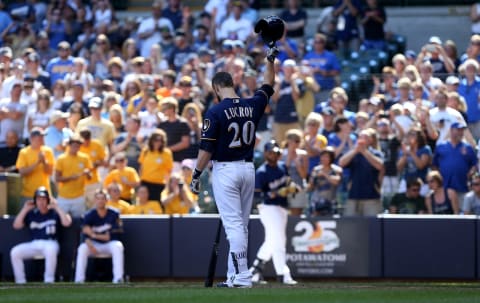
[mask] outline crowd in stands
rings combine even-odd
[[[251,97],[261,80],[266,47],[252,29],[259,17],[258,1],[209,0],[201,12],[195,12],[179,0],[153,1],[148,18],[119,20],[109,0],[56,0],[47,4],[37,1],[0,2],[0,172],[19,172],[22,179],[22,202],[31,199],[37,187],[44,186],[56,197],[59,207],[78,218],[94,205],[95,192],[103,188],[108,192],[108,204],[124,214],[180,214],[212,211],[209,189],[204,187],[201,200],[188,187],[195,164],[205,110],[217,102],[209,82],[216,71],[226,71],[232,74],[238,96]],[[425,38],[425,47],[394,55],[378,75],[371,75],[373,86],[368,98],[353,100],[339,82],[343,67],[340,60],[355,52],[379,52],[386,49],[388,33],[383,30],[388,16],[377,0],[337,0],[333,6],[323,8],[313,37],[306,36],[307,13],[298,0],[288,0],[277,13],[286,23],[285,36],[276,43],[279,49],[275,93],[257,130],[259,161],[264,143],[272,138],[283,143],[283,157],[292,178],[302,190],[291,197],[291,214],[327,215],[340,212],[346,215],[373,215],[384,212],[401,213],[451,213],[480,214],[480,184],[478,172],[477,142],[480,138],[479,78],[480,36],[473,32],[467,50],[458,50],[454,41],[435,36]],[[472,23],[479,19],[472,14]]]

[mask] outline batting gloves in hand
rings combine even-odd
[[[193,193],[198,195],[200,191],[200,176],[202,172],[203,171],[199,171],[196,167],[192,175],[192,179],[190,184],[190,188]]]
[[[275,59],[279,53],[279,51],[277,47],[275,46],[273,47],[271,47],[267,52],[267,60],[273,63]]]

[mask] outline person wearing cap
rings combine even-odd
[[[78,134],[74,134],[67,140],[68,148],[64,153],[58,157],[55,167],[55,178],[58,188],[58,201],[59,205],[65,212],[69,213],[74,217],[81,217],[84,213],[86,208],[85,201],[85,190],[86,180],[92,177],[91,171],[93,166],[88,156],[80,152],[80,148],[83,143],[82,137]]]
[[[82,83],[84,88],[84,94],[88,94],[94,83],[94,79],[92,75],[87,70],[87,62],[84,58],[80,57],[73,58],[73,67],[71,71],[66,74],[64,79],[67,85],[70,86],[75,82],[78,81]]]
[[[25,201],[31,198],[38,187],[43,186],[49,190],[50,190],[50,176],[52,175],[55,162],[54,155],[52,149],[44,145],[44,131],[39,128],[33,128],[30,132],[30,145],[23,147],[20,151],[17,159],[16,166],[22,179],[22,191],[21,193],[22,201]]]
[[[275,106],[274,116],[272,128],[273,134],[273,138],[278,142],[283,142],[286,138],[286,132],[290,129],[301,129],[297,112],[296,110],[295,103],[300,96],[300,94],[296,80],[293,76],[296,71],[297,66],[295,61],[287,58],[282,65],[282,71],[284,76],[281,82],[277,82],[274,88],[275,92],[271,99]]]
[[[137,33],[139,39],[141,43],[140,51],[140,55],[144,57],[149,57],[150,53],[151,46],[155,43],[162,41],[162,36],[160,32],[160,28],[167,27],[171,33],[175,32],[174,31],[174,27],[172,23],[169,19],[162,16],[163,1],[159,0],[155,0],[152,5],[152,17],[143,19],[140,24],[138,28]]]
[[[447,74],[455,72],[455,64],[447,54],[442,46],[442,42],[439,37],[433,36],[429,38],[429,43],[423,46],[420,53],[418,54],[415,65],[419,67],[421,62],[428,61],[431,63],[433,70],[433,74],[438,77],[445,79]]]
[[[30,54],[29,54],[26,59],[26,74],[30,77],[35,81],[41,83],[42,87],[46,89],[50,89],[50,75],[44,70],[40,63],[40,56],[35,52]]]
[[[38,187],[28,201],[26,201],[13,222],[13,229],[20,230],[26,227],[29,231],[31,236],[31,241],[18,244],[13,247],[10,251],[10,255],[15,281],[18,284],[24,284],[27,282],[25,274],[24,264],[24,260],[28,259],[32,259],[39,255],[43,256],[45,260],[44,283],[54,283],[57,260],[57,256],[59,252],[58,233],[58,227],[69,227],[72,222],[72,218],[61,209],[46,187]]]
[[[14,81],[8,98],[4,98],[0,100],[0,144],[5,142],[7,132],[11,130],[15,131],[18,135],[23,142],[24,136],[24,129],[26,120],[26,116],[28,108],[27,103],[21,99],[22,89],[23,82],[19,81]]]
[[[73,104],[79,104],[82,110],[82,118],[84,118],[90,115],[90,110],[87,102],[84,97],[85,89],[84,83],[81,81],[74,81],[71,86],[71,100],[62,103],[60,110],[64,112],[69,112]],[[58,80],[63,82],[65,82],[62,80]]]
[[[264,146],[264,154],[265,162],[255,171],[255,186],[254,199],[256,200],[261,222],[265,231],[265,240],[257,252],[256,257],[250,270],[252,274],[252,283],[266,284],[266,282],[263,277],[263,272],[266,263],[272,259],[277,281],[287,285],[294,285],[298,283],[291,276],[290,271],[286,263],[286,232],[288,217],[288,199],[290,195],[296,191],[296,184],[290,181],[288,177],[288,169],[283,162],[279,162],[282,152],[277,142],[273,140],[268,142]]]
[[[478,98],[480,91],[480,81],[477,76],[480,69],[478,62],[474,59],[467,59],[462,65],[465,70],[465,78],[462,79],[458,87],[458,93],[465,99],[467,106],[467,117],[468,127],[477,142],[480,138],[480,109],[478,105]]]
[[[51,59],[48,63],[46,67],[46,71],[50,74],[51,80],[51,86],[53,86],[57,80],[64,79],[66,74],[71,71],[74,66],[73,58],[70,54],[71,48],[70,50],[70,45],[67,41],[63,41],[58,44],[57,48],[58,52],[58,56]]]
[[[458,196],[458,201],[462,201],[468,190],[468,179],[476,172],[478,160],[474,147],[468,143],[464,141],[464,135],[467,125],[463,122],[455,122],[450,125],[450,133],[449,140],[443,143],[437,145],[434,154],[432,165],[439,170],[444,182],[443,187],[455,190]]]
[[[108,147],[111,150],[112,145],[114,137],[115,129],[112,122],[108,120],[101,117],[102,101],[99,97],[94,97],[89,100],[88,105],[91,115],[79,121],[76,128],[77,132],[81,129],[85,128],[89,128],[92,133],[92,138],[99,140],[104,148]]]
[[[67,120],[70,115],[69,113],[64,113],[58,110],[51,112],[50,119],[50,126],[46,130],[45,141],[45,145],[49,147],[53,150],[55,159],[57,159],[65,150],[65,143],[70,137],[73,133],[67,126]]]
[[[231,11],[227,19],[222,22],[217,33],[218,33],[217,39],[220,41],[226,39],[230,39],[234,40],[237,39],[243,41],[247,41],[247,38],[252,34],[253,30],[253,26],[251,22],[247,19],[242,16],[243,11],[245,3],[237,0],[231,3],[232,6]]]

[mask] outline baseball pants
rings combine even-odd
[[[113,240],[108,242],[104,243],[93,241],[91,242],[99,254],[103,254],[110,255],[112,258],[113,280],[114,284],[123,280],[124,270],[124,248],[123,243],[117,240]],[[75,283],[81,283],[85,282],[86,269],[89,256],[93,256],[92,252],[91,252],[86,243],[82,243],[79,247],[77,253],[75,276]]]
[[[288,211],[282,207],[274,205],[267,205],[263,204],[258,206],[260,218],[265,231],[265,238],[264,242],[257,253],[257,258],[264,261],[272,259],[275,271],[277,275],[284,275],[284,271],[289,271],[286,265],[286,231],[288,216]]]
[[[15,279],[15,283],[21,284],[26,283],[24,264],[24,259],[32,259],[36,256],[44,256],[45,262],[44,283],[53,283],[55,280],[55,273],[57,262],[57,257],[59,250],[59,243],[55,240],[32,240],[34,241],[19,244],[13,247],[10,252],[10,256]]]
[[[212,180],[213,190],[217,207],[219,211],[230,247],[229,251],[227,279],[236,276],[245,277],[245,283],[251,283],[251,275],[248,269],[247,258],[248,236],[248,226],[249,218],[252,206],[255,182],[255,171],[253,163],[244,161],[224,162],[213,162]],[[241,285],[244,281],[238,281]]]

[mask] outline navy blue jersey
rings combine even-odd
[[[121,228],[121,222],[119,212],[115,209],[107,207],[107,212],[105,217],[100,217],[96,209],[95,208],[88,211],[85,215],[83,221],[83,225],[90,226],[95,233],[99,234],[103,234],[110,233],[110,240],[118,240],[118,232]],[[106,242],[96,239],[94,241],[101,242]]]
[[[225,162],[243,160],[252,161],[255,141],[255,134],[259,121],[263,114],[269,98],[273,93],[273,88],[269,85],[264,85],[258,90],[257,90],[252,98],[225,98],[219,103],[210,108],[205,115],[203,124],[200,148],[213,154],[211,160]]]
[[[263,193],[264,200],[263,203],[269,205],[277,205],[288,209],[288,201],[286,197],[282,197],[277,194],[277,191],[281,188],[287,186],[289,178],[287,168],[283,162],[278,162],[277,166],[274,167],[264,163],[257,169],[255,177],[255,192],[259,192]],[[276,195],[272,195],[273,192]]]
[[[57,229],[60,219],[56,211],[50,208],[47,213],[43,214],[36,208],[27,213],[24,220],[24,224],[29,228],[31,236],[33,240],[48,239],[57,239]]]

